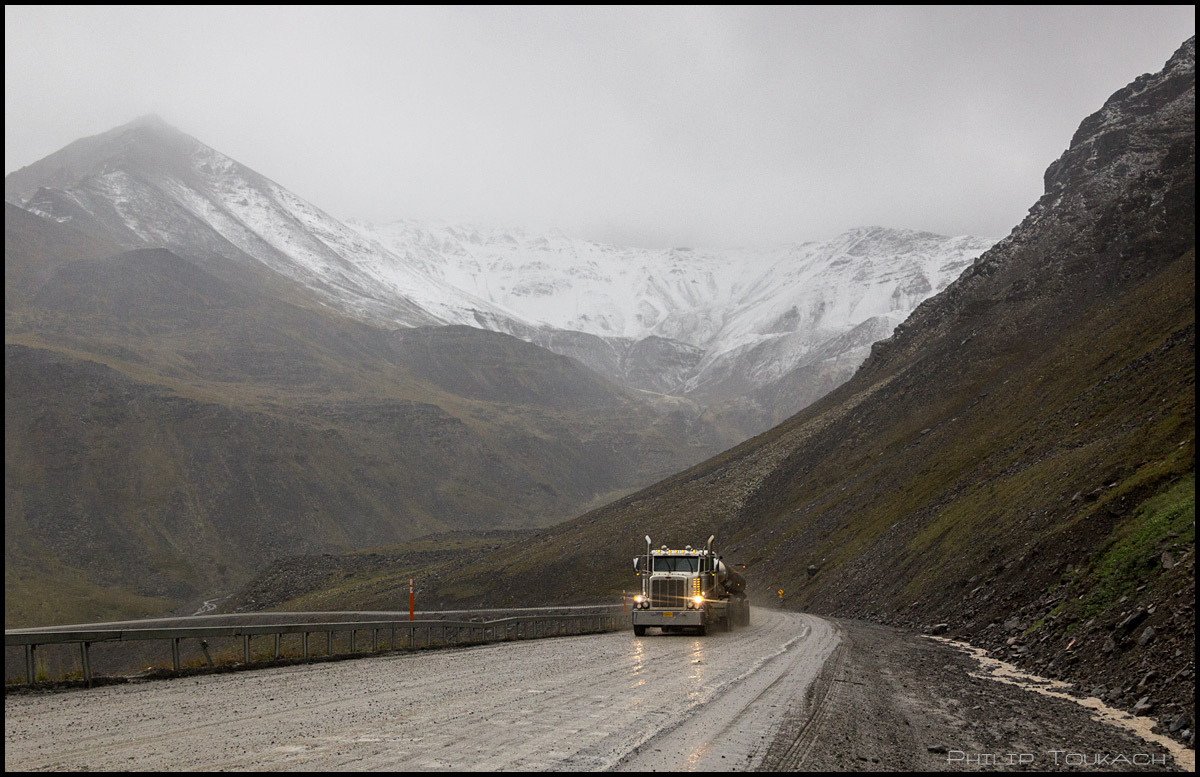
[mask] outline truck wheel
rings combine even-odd
[[[647,628],[647,626],[643,625],[634,625],[633,629],[636,636],[645,636]]]

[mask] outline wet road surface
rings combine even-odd
[[[839,641],[829,622],[801,613],[755,610],[751,627],[707,636],[613,633],[371,657],[358,660],[104,687],[78,692],[5,696],[5,770],[370,770],[554,770],[755,768],[765,755],[792,697],[801,697]]]

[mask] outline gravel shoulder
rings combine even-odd
[[[880,625],[831,619],[842,641],[804,697],[795,697],[759,768],[770,771],[822,771],[1071,770],[1194,771],[1194,751],[1171,752],[1113,724],[1097,720],[1094,712],[1072,699],[1052,697],[994,678],[975,656],[951,643]]]

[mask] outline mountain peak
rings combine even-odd
[[[195,139],[172,126],[155,114],[147,114],[103,133],[83,138],[36,162],[11,173],[5,179],[5,200],[24,205],[37,190],[70,187],[95,176],[119,169],[130,171],[152,168],[176,168],[187,163],[188,157],[198,149],[207,147]]]
[[[1045,176],[1046,197],[1057,198],[1064,189],[1085,179],[1103,175],[1114,179],[1136,177],[1158,162],[1147,150],[1159,147],[1152,136],[1164,132],[1174,136],[1186,136],[1194,119],[1195,44],[1194,35],[1178,49],[1158,73],[1142,75],[1110,96],[1101,109],[1084,119],[1073,136],[1069,148],[1047,170]]]
[[[135,119],[123,126],[124,128],[141,127],[172,129],[175,129],[165,121],[162,117],[155,113],[148,113]]]

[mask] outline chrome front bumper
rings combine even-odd
[[[668,626],[699,626],[705,624],[704,610],[661,610],[651,609],[633,611],[633,626],[653,626],[657,627]]]

